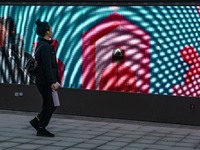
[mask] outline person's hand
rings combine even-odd
[[[51,85],[51,89],[54,90],[55,89],[54,84],[56,83],[52,83]]]
[[[60,88],[60,84],[57,82],[52,84],[51,85],[52,90],[58,90],[56,89]]]

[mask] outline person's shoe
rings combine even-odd
[[[38,136],[49,137],[55,137],[55,135],[44,128],[39,128],[36,135]]]
[[[30,125],[31,124],[33,128],[35,128],[36,131],[38,131],[39,127],[38,123],[39,123],[38,119],[36,117],[30,121]]]

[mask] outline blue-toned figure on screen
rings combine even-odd
[[[29,77],[24,71],[24,64],[26,60],[31,55],[27,53],[23,50],[24,42],[23,37],[16,33],[16,28],[14,20],[10,17],[1,17],[0,20],[0,73],[1,77],[0,79],[0,83],[19,84],[27,84],[31,83],[31,81]]]

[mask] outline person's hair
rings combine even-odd
[[[36,32],[39,36],[44,37],[45,33],[50,30],[50,26],[48,22],[41,22],[40,18],[39,20],[38,18],[35,23],[36,23],[37,26],[36,31]]]
[[[8,16],[9,17],[1,17],[0,20],[0,24],[2,24],[6,29],[7,31],[8,29],[9,34],[11,34],[15,33],[16,29],[16,26],[14,21],[13,18],[12,18]]]

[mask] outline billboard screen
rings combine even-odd
[[[200,6],[53,6],[25,5],[21,6],[11,5],[1,5],[0,8],[0,68],[0,83],[17,84],[32,84],[32,80],[24,71],[24,65],[26,61],[33,53],[32,49],[33,43],[37,41],[35,20],[39,19],[49,22],[52,27],[53,33],[53,38],[58,41],[58,48],[56,52],[59,69],[59,74],[61,79],[61,83],[64,88],[73,88],[95,90],[152,94],[199,97],[200,95],[200,58],[199,54],[200,50],[200,37],[199,33],[200,19]]]

